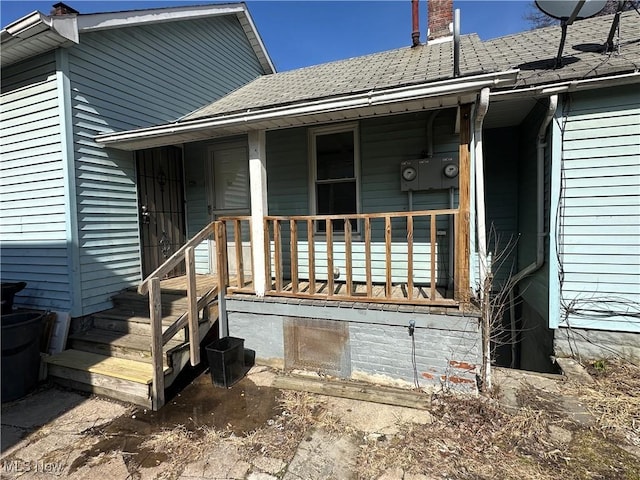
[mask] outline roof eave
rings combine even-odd
[[[307,101],[285,106],[274,106],[257,110],[224,114],[206,118],[179,122],[123,132],[103,134],[96,137],[96,141],[106,146],[128,150],[147,148],[150,144],[163,145],[200,140],[204,132],[227,131],[232,128],[235,134],[268,127],[284,128],[287,119],[298,119],[300,124],[305,124],[326,121],[326,115],[338,112],[361,111],[376,115],[376,107],[383,107],[391,113],[399,113],[410,108],[417,110],[426,108],[424,100],[435,99],[433,109],[443,105],[442,98],[452,98],[456,100],[462,96],[474,98],[478,91],[486,87],[496,87],[512,85],[516,82],[518,70],[508,71],[413,85],[340,96],[327,99]],[[344,118],[350,118],[345,112]],[[400,107],[393,109],[393,104]]]
[[[79,43],[79,33],[119,28],[123,27],[224,15],[236,15],[263,69],[266,74],[275,73],[275,68],[272,62],[244,3],[169,8],[80,15],[46,16],[37,10],[13,22],[0,32],[0,41],[2,45],[1,66],[6,66],[59,47]]]
[[[79,41],[76,19],[75,15],[55,17],[49,17],[39,12],[35,11],[11,23],[0,32],[0,42],[2,49],[1,63],[3,67],[54,49],[63,46],[75,43]]]

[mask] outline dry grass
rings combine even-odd
[[[423,474],[430,478],[547,480],[560,478],[568,480],[607,479],[640,480],[640,460],[621,449],[618,444],[638,445],[640,422],[640,372],[637,367],[617,362],[608,362],[604,368],[590,370],[596,380],[593,385],[564,384],[562,393],[577,398],[586,405],[596,418],[596,430],[570,422],[561,410],[561,403],[555,395],[532,387],[519,392],[522,408],[508,412],[491,398],[444,395],[432,397],[431,412],[432,422],[426,425],[407,423],[401,425],[397,434],[377,437],[359,435],[363,439],[357,459],[357,477],[364,479],[374,479],[392,469],[401,469],[407,474]],[[236,437],[229,432],[209,428],[194,432],[179,427],[148,438],[142,446],[152,450],[165,452],[181,462],[168,468],[162,478],[176,478],[187,463],[195,461],[206,451],[217,445],[230,446],[247,462],[258,456],[291,462],[300,443],[309,436],[311,429],[320,428],[337,435],[349,435],[355,432],[327,409],[326,397],[303,392],[283,391],[278,400],[279,414],[255,431],[245,437]]]
[[[604,436],[608,436],[625,441],[634,446],[640,447],[640,367],[620,360],[611,359],[609,360],[600,360],[589,365],[588,370],[596,382],[592,385],[581,384],[572,386],[572,390],[586,405],[596,421],[597,427]]]
[[[507,411],[489,399],[441,398],[432,408],[434,422],[428,426],[405,425],[400,434],[383,442],[373,442],[363,446],[358,460],[359,478],[376,478],[386,471],[399,468],[408,473],[418,473],[438,478],[475,479],[503,478],[508,479],[541,480],[562,478],[567,480],[608,479],[640,480],[640,459],[621,449],[618,443],[636,445],[639,427],[640,373],[634,366],[617,362],[608,365],[596,378],[596,383],[591,386],[566,385],[565,395],[578,395],[596,417],[599,432],[607,435],[595,435],[591,429],[571,422],[561,410],[561,402],[553,394],[532,388],[521,392],[524,407],[512,412]]]
[[[537,463],[517,454],[517,444],[522,442],[521,429],[537,425],[533,431],[538,431],[539,416],[527,411],[514,416],[508,415],[489,400],[483,398],[473,399],[462,399],[454,397],[445,397],[433,409],[435,421],[427,426],[405,425],[399,434],[384,442],[371,443],[364,446],[358,459],[359,478],[376,478],[389,469],[400,468],[406,472],[456,479],[497,478],[532,480],[550,479],[555,477],[545,474]],[[525,439],[532,436],[529,432]]]

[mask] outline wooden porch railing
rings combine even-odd
[[[137,290],[141,294],[149,293],[149,298],[151,333],[151,354],[153,366],[153,377],[151,393],[153,410],[157,410],[165,404],[164,394],[165,386],[163,363],[163,346],[167,343],[183,328],[188,328],[188,339],[190,347],[190,363],[194,366],[200,363],[200,355],[199,314],[218,294],[221,285],[226,285],[226,278],[218,279],[218,286],[208,291],[198,299],[196,284],[195,253],[195,248],[213,235],[217,238],[224,233],[224,224],[220,222],[212,222],[197,234],[140,283]],[[188,310],[162,333],[162,306],[160,280],[164,277],[183,261],[186,265],[187,291]],[[227,272],[225,268],[218,270]]]
[[[459,303],[454,299],[444,298],[436,293],[439,272],[447,263],[438,260],[439,248],[446,251],[438,231],[448,229],[441,223],[449,219],[455,226],[460,212],[456,209],[390,213],[342,215],[296,216],[268,216],[264,218],[265,250],[268,283],[265,294],[274,296],[339,300],[452,306]],[[236,283],[228,286],[231,292],[254,293],[254,286],[244,277],[246,253],[242,245],[241,224],[249,221],[250,217],[227,217],[219,219],[226,224],[233,224],[234,248],[222,243],[229,238],[226,234],[221,236],[218,245],[219,255],[235,251]],[[385,293],[381,296],[373,294],[375,285],[383,285]],[[392,292],[397,284],[402,286],[404,294],[400,297]],[[248,237],[249,252],[258,247]],[[283,224],[289,227],[283,235]]]

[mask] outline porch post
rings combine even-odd
[[[460,107],[460,134],[459,157],[459,212],[455,240],[455,281],[454,294],[456,299],[463,304],[470,302],[469,270],[470,262],[470,170],[471,104],[465,104]]]
[[[263,219],[268,214],[266,172],[266,143],[264,130],[257,130],[248,132],[250,186],[251,196],[251,237],[253,268],[253,282],[256,295],[260,297],[264,296],[267,282],[266,273],[266,262],[270,260],[265,257]]]

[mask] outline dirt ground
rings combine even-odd
[[[2,405],[2,478],[139,479],[207,479],[230,478],[259,480],[340,479],[425,480],[440,479],[617,479],[640,480],[640,367],[616,361],[601,361],[585,367],[589,375],[564,377],[497,369],[494,392],[486,396],[461,396],[442,390],[426,393],[428,409],[415,409],[277,389],[270,386],[278,373],[266,367],[256,367],[241,381],[229,389],[214,388],[207,373],[198,376],[157,413],[94,396],[88,396],[47,384],[20,401]]]

